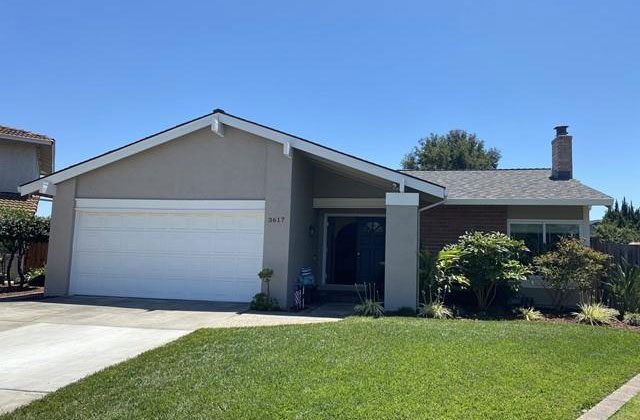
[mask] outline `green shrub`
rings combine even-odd
[[[266,295],[270,297],[270,282],[272,277],[274,273],[273,269],[264,267],[257,275],[262,281],[262,282],[266,284]]]
[[[42,266],[44,267],[39,267],[29,270],[26,276],[28,283],[32,286],[44,286],[44,284],[46,273],[46,266]]]
[[[624,259],[620,264],[616,264],[605,285],[609,300],[611,305],[620,311],[623,315],[627,312],[636,312],[640,310],[640,267],[636,265],[630,264]]]
[[[573,314],[578,322],[583,323],[587,323],[591,325],[608,325],[616,321],[616,317],[620,314],[616,309],[610,308],[600,303],[592,303],[590,304],[582,304],[578,305],[579,309],[579,312],[574,312]]]
[[[371,299],[364,299],[361,303],[356,305],[354,308],[354,314],[362,316],[371,316],[375,318],[382,317],[384,316],[385,311],[382,303]]]
[[[579,289],[581,303],[589,303],[601,300],[601,285],[609,269],[611,260],[609,256],[585,246],[578,240],[574,238],[561,238],[555,249],[534,258],[535,271],[543,277],[544,285],[551,298],[554,309],[558,310],[565,306],[569,294],[575,287]]]
[[[37,277],[46,275],[46,266],[41,266],[43,267],[39,267],[30,269],[26,275],[29,281]]]
[[[365,283],[363,286],[362,294],[360,289],[356,284],[356,291],[361,302],[354,307],[354,312],[356,315],[369,316],[376,318],[384,316],[385,312],[383,304],[379,299],[379,295],[377,291],[374,283]]]
[[[462,288],[470,288],[476,296],[477,303],[479,310],[486,310],[494,300],[498,286],[504,285],[513,290],[517,290],[520,284],[530,273],[528,266],[523,262],[527,249],[523,241],[515,240],[502,233],[496,232],[475,232],[467,233],[460,237],[457,243],[448,245],[438,254],[437,269],[442,281]]]
[[[629,325],[634,326],[640,326],[640,313],[634,313],[630,312],[625,314],[623,318],[623,322]]]
[[[250,304],[250,309],[254,310],[263,311],[268,311],[278,309],[278,304],[277,300],[271,297],[264,293],[257,293],[254,297]]]
[[[519,318],[528,321],[537,321],[546,319],[545,318],[541,311],[535,309],[532,307],[522,307],[518,308],[516,312]]]
[[[440,319],[447,319],[453,317],[453,312],[448,308],[440,301],[434,301],[430,303],[421,303],[419,309],[418,314],[422,317]]]

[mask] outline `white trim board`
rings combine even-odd
[[[168,200],[146,199],[86,199],[80,198],[75,200],[75,206],[76,210],[175,210],[265,210],[265,200]]]
[[[221,125],[228,125],[263,138],[283,144],[283,151],[285,155],[291,147],[378,177],[396,183],[401,188],[407,186],[442,199],[446,196],[446,189],[441,186],[403,174],[397,171],[377,165],[288,134],[221,112],[215,112],[181,125],[84,162],[23,185],[19,187],[20,194],[25,195],[39,191],[45,181],[56,184],[124,158],[143,151],[210,125],[213,131],[220,135],[225,135]]]
[[[337,209],[341,208],[343,209],[360,208],[364,209],[369,208],[385,208],[385,198],[313,198],[313,207],[318,208]]]

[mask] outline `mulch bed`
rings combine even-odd
[[[6,286],[0,286],[0,301],[5,300],[14,300],[18,298],[30,298],[42,296],[44,295],[44,287],[25,286],[21,288],[17,286],[8,287]]]

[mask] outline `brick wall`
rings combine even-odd
[[[445,245],[454,242],[467,231],[497,231],[507,233],[507,206],[456,206],[442,205],[423,212],[421,216],[420,236],[421,246],[432,252],[437,252]]]

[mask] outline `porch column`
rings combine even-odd
[[[384,305],[386,310],[396,310],[402,307],[416,308],[418,301],[418,213],[419,193],[387,193],[385,201],[386,209],[385,263],[385,286]]]

